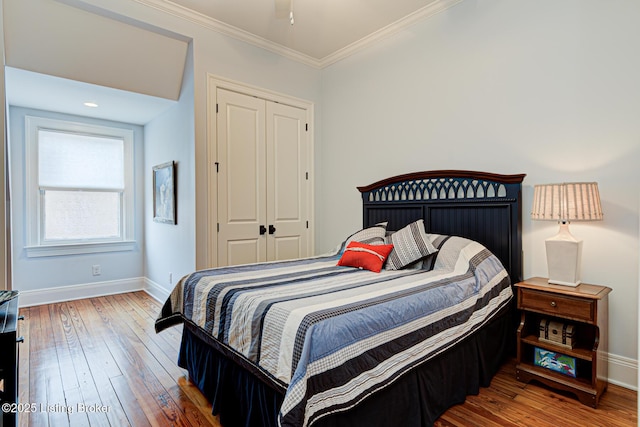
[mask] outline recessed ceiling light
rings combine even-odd
[[[84,102],[84,104],[85,106],[94,108],[98,107],[98,104],[94,102]]]

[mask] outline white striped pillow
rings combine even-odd
[[[414,262],[438,251],[436,250],[425,231],[424,226],[424,221],[420,219],[408,225],[402,229],[386,237],[386,244],[393,244],[393,249],[386,262],[385,269],[392,270],[398,270],[403,268]]]

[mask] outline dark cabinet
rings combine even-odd
[[[17,426],[17,416],[16,405],[18,401],[18,346],[22,339],[18,337],[18,298],[16,297],[0,305],[0,404],[2,404],[2,420],[0,424],[1,427]],[[7,406],[6,404],[15,404]]]

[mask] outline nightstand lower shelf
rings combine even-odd
[[[532,380],[536,380],[548,386],[575,394],[581,403],[596,408],[601,396],[607,388],[607,381],[597,381],[597,387],[593,388],[590,382],[579,378],[571,378],[564,375],[555,373],[547,369],[527,364],[520,363],[516,367],[516,377],[518,381],[527,383]]]

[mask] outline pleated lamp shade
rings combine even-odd
[[[603,220],[603,216],[597,182],[586,182],[584,183],[572,183],[550,184],[538,185],[534,186],[534,197],[531,218],[535,220],[554,220],[562,222]]]

